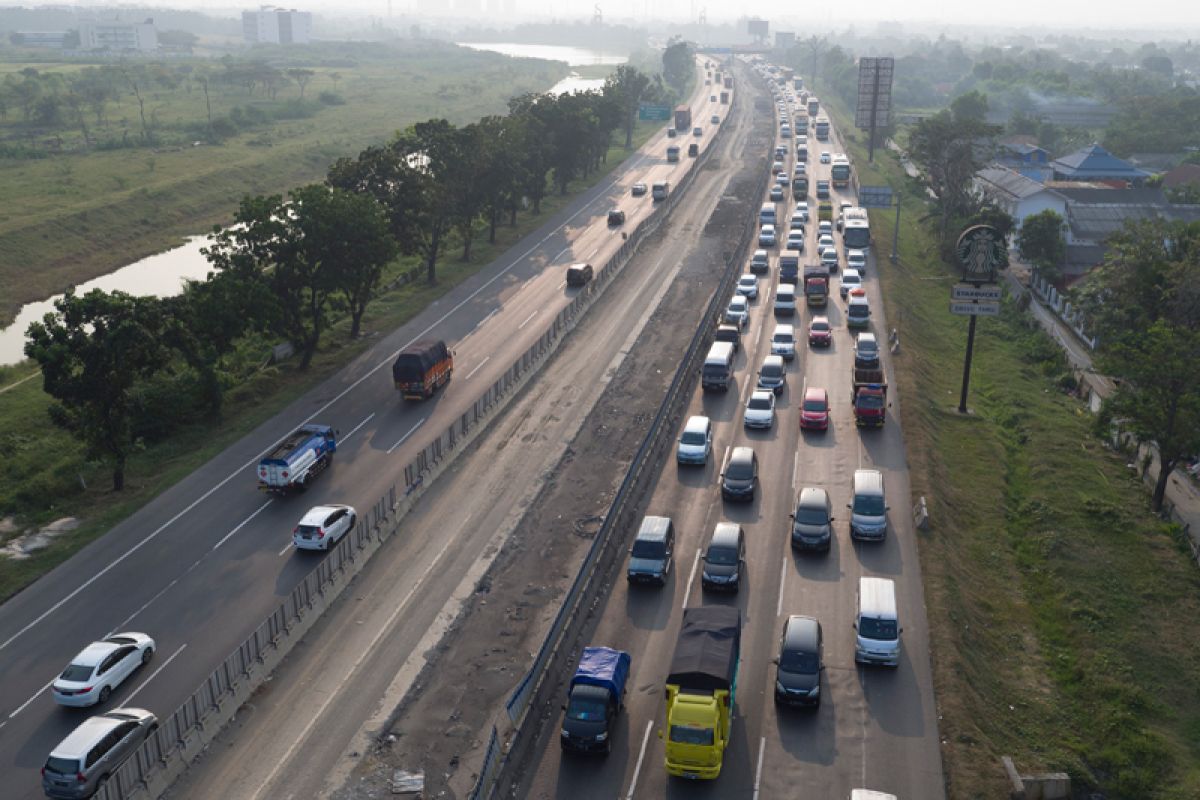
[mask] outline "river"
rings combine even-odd
[[[211,267],[200,252],[206,241],[206,236],[190,237],[184,245],[138,261],[76,287],[78,295],[97,288],[107,291],[119,290],[136,295],[170,296],[180,292],[186,280],[205,278]],[[575,47],[506,43],[461,43],[466,47],[497,52],[515,57],[539,58],[566,62],[569,66],[614,65],[624,63],[628,57]],[[28,304],[20,309],[14,323],[0,331],[0,366],[18,363],[24,359],[25,332],[31,322],[40,320],[45,314],[54,311],[53,303],[60,295],[45,301]],[[603,79],[590,79],[574,72],[547,90],[552,93],[597,89],[603,85]]]

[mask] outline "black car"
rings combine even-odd
[[[786,621],[781,639],[780,654],[774,661],[777,667],[774,697],[777,704],[815,707],[820,705],[820,679],[824,669],[822,632],[819,622],[814,618],[793,614]]]
[[[729,522],[721,522],[716,525],[708,546],[704,552],[702,571],[702,588],[706,590],[728,591],[737,592],[744,568],[745,556],[745,536],[741,525]]]
[[[873,333],[866,332],[858,334],[854,348],[855,358],[855,367],[861,369],[877,369],[880,365],[880,354],[878,342]]]
[[[802,489],[795,511],[791,516],[791,546],[798,550],[817,550],[826,552],[830,550],[832,538],[832,523],[835,519],[831,512],[831,503],[827,492],[822,488],[807,487]]]
[[[739,328],[735,325],[723,324],[718,326],[714,335],[714,341],[721,342],[728,342],[732,344],[735,353],[739,350],[741,333]]]
[[[671,568],[675,534],[672,521],[666,517],[647,515],[643,520],[630,551],[630,559],[627,571],[627,578],[630,583],[653,583],[661,586],[665,585]]]
[[[631,188],[631,195],[637,197],[646,195],[648,190],[647,185],[643,182],[636,182]]]
[[[758,466],[756,456],[752,448],[743,446],[734,448],[722,477],[721,491],[723,499],[747,502],[753,502],[758,482]]]
[[[623,210],[613,209],[608,212],[607,221],[609,226],[619,226],[624,224],[626,220],[626,215]]]

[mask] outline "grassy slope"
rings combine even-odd
[[[438,45],[411,45],[395,49],[393,57],[364,59],[358,67],[321,69],[306,89],[306,98],[334,89],[347,100],[346,105],[322,108],[315,117],[284,121],[230,138],[224,145],[154,152],[146,148],[63,154],[40,160],[0,160],[0,322],[11,320],[21,303],[45,298],[72,284],[106,273],[133,260],[164,249],[227,219],[244,194],[275,193],[322,178],[331,160],[353,154],[413,122],[439,115],[460,123],[505,110],[507,98],[528,91],[543,91],[567,73],[563,63],[509,59],[496,54]],[[165,126],[183,127],[204,119],[204,98],[200,90],[182,91],[150,92],[147,104]],[[118,137],[124,127],[134,139],[140,126],[135,101],[127,97],[109,109],[110,129],[95,132],[103,138]],[[233,106],[267,104],[260,91],[251,96],[239,87],[223,87],[213,93],[213,118],[227,114]],[[69,71],[56,65],[38,64],[40,72]],[[299,95],[295,86],[282,90],[280,100]],[[21,114],[10,110],[8,119],[15,122]]]
[[[1190,625],[1200,611],[1200,576],[1171,529],[1148,512],[1148,495],[1123,462],[1091,435],[1092,418],[1078,401],[1057,389],[1064,367],[1058,347],[1024,315],[1008,306],[1001,318],[980,321],[968,418],[956,413],[967,321],[947,312],[951,272],[937,261],[932,241],[917,223],[924,206],[914,197],[905,201],[900,236],[901,265],[880,267],[889,320],[899,331],[903,349],[896,363],[914,495],[928,497],[934,527],[920,542],[944,758],[951,798],[1006,797],[998,758],[1011,754],[1024,771],[1066,770],[1082,782],[1097,785],[1113,798],[1178,799],[1200,797],[1200,677]],[[849,146],[862,183],[902,185],[903,172],[890,154],[876,151],[877,168],[868,166],[862,136]],[[880,253],[889,253],[894,213],[875,211],[871,219]],[[847,131],[844,109],[833,109]]]
[[[0,599],[9,597],[112,527],[291,402],[295,397],[345,365],[369,346],[375,332],[387,332],[406,322],[432,302],[501,254],[581,191],[603,179],[603,174],[573,184],[567,197],[552,194],[543,201],[543,215],[520,217],[516,228],[500,227],[496,245],[488,245],[484,230],[473,247],[473,260],[464,264],[452,240],[438,268],[439,283],[433,287],[422,281],[383,295],[370,305],[364,321],[364,340],[347,341],[348,324],[343,321],[328,332],[308,374],[295,372],[292,364],[262,369],[226,394],[225,419],[218,424],[192,426],[134,455],[130,460],[125,491],[119,495],[109,492],[110,475],[101,465],[87,462],[77,441],[50,424],[47,413],[48,399],[36,378],[0,395],[0,450],[7,456],[0,460],[0,514],[21,511],[21,522],[36,523],[67,515],[83,518],[82,527],[29,559],[18,563],[0,559]],[[20,367],[0,367],[0,388],[15,383],[31,371],[27,365]],[[662,123],[641,123],[635,130],[634,150],[644,143]],[[267,346],[259,341],[241,356],[246,364],[259,363]],[[607,161],[610,172],[629,154],[619,145],[611,146]],[[416,265],[408,258],[391,269],[393,276]],[[80,477],[90,488],[80,489]]]

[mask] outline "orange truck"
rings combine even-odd
[[[453,369],[453,354],[442,340],[426,340],[416,342],[403,350],[399,355],[393,365],[393,375],[394,383],[404,399],[428,399],[443,385],[449,382]]]

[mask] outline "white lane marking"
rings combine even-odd
[[[498,313],[500,309],[494,309],[490,312],[476,324],[475,328],[476,330],[482,327],[494,316]]]
[[[693,585],[697,569],[701,559],[701,552],[697,551],[689,577],[681,607],[682,608],[686,609],[692,586]]]
[[[596,196],[523,253],[404,344],[390,354],[302,421],[300,425],[309,424],[384,367],[392,363],[402,351],[425,336],[523,261],[533,252],[558,233],[560,229],[588,210],[599,196],[616,185],[616,177],[597,191]],[[17,631],[0,645],[1,651],[82,592],[134,553],[156,538],[159,534],[234,478],[257,463],[267,448],[232,472],[125,552]],[[630,169],[639,166],[645,159],[644,153]]]
[[[753,800],[758,800],[759,795],[765,745],[765,737],[760,737],[760,748],[758,756],[754,785],[753,796]]]
[[[490,360],[491,356],[487,356],[473,369],[465,376],[464,380],[468,380],[481,368]]]
[[[785,591],[785,587],[788,563],[786,557],[781,564],[781,576],[780,585],[777,602],[777,617],[781,615],[782,611],[782,605]]]
[[[132,693],[123,700],[123,705],[130,703],[136,695],[140,693],[152,680],[176,658],[180,655],[187,646],[186,643],[182,645],[164,662]]]
[[[635,769],[633,774],[628,792],[626,796],[626,800],[632,800],[648,745],[649,736],[653,725],[653,720],[649,720],[646,726],[638,758],[635,765]]]
[[[726,469],[730,455],[732,445],[727,445],[722,459],[720,470],[720,474],[723,475]]]
[[[764,300],[763,304],[764,308],[770,303],[772,287],[768,286],[764,296]]]
[[[427,417],[420,420],[394,444],[385,453],[390,454],[399,447],[429,418]]]
[[[398,616],[406,610],[415,593],[422,587],[434,568],[438,566],[449,549],[456,541],[454,537],[446,537],[445,543],[386,621],[382,624],[373,638],[350,667],[346,675],[353,676],[375,649],[382,638],[387,635]],[[275,766],[250,797],[257,798],[280,770],[289,763],[296,750],[309,735],[314,726],[330,705],[338,696],[338,692],[329,692],[320,706],[316,709],[303,729],[288,748],[283,757],[277,760]]]
[[[791,484],[793,495],[795,495],[797,487],[797,480],[799,468],[800,452],[798,449],[794,456],[794,461]]]
[[[559,290],[563,289],[566,285],[566,281],[565,279],[558,285],[557,289]]]
[[[12,719],[27,707],[39,696],[50,687],[57,678],[57,676],[49,681],[49,682],[36,692],[24,703],[11,713],[9,714],[8,719]]]
[[[522,329],[538,314],[538,310],[534,310],[518,327],[518,331]]]
[[[273,499],[268,500],[249,516],[235,527],[214,545],[211,549],[216,550],[235,534],[264,510],[273,502]]]
[[[107,638],[126,627],[134,618],[148,607],[177,583],[179,582],[180,578],[176,578],[169,583],[155,595],[130,615],[104,637]],[[197,559],[181,577],[185,577],[199,564],[201,559]]]
[[[373,412],[356,426],[347,434],[338,441],[339,446],[340,445],[344,444],[349,438],[366,424],[375,416],[375,412]]]
[[[549,263],[554,263],[558,262],[561,257],[566,254],[570,252],[572,248],[569,244],[568,246],[563,248]]]
[[[285,545],[283,549],[277,553],[277,556],[281,557],[290,551],[294,549],[294,542]]]

